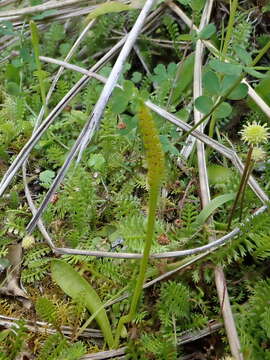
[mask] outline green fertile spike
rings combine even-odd
[[[150,188],[161,183],[164,174],[165,166],[164,154],[154,120],[149,109],[143,104],[142,104],[139,110],[139,115],[138,113],[140,127],[146,152],[146,159],[148,167],[148,180]]]

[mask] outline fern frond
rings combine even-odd
[[[53,302],[47,298],[43,298],[45,297],[41,298],[38,298],[36,302],[35,307],[37,313],[41,318],[43,320],[51,324],[55,324],[56,323],[57,315],[57,309]]]

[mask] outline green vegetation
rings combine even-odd
[[[41,0],[5,2],[0,9],[0,274],[0,360],[27,358],[61,360],[75,360],[89,354],[110,350],[122,359],[174,360],[184,358],[224,359],[232,355],[238,360],[270,359],[269,265],[270,253],[270,222],[268,199],[270,187],[269,139],[270,97],[270,35],[269,24],[270,8],[267,2],[227,0],[214,2],[209,22],[205,13],[210,2],[203,0],[182,0],[154,3],[125,61],[118,78],[110,78],[117,58],[128,34],[133,30],[144,3],[136,0],[124,4],[117,1],[102,3],[78,1],[76,5],[42,4]],[[224,288],[228,293],[243,357],[235,354],[231,344],[222,302],[215,286],[215,270],[222,267],[226,278]],[[105,105],[101,117],[91,122],[101,95]],[[111,95],[103,91],[107,78],[117,83]],[[119,41],[123,42],[108,59],[100,61]],[[193,142],[191,134],[205,144],[205,150]]]

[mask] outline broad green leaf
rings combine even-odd
[[[263,100],[269,105],[270,105],[270,90],[269,92],[270,86],[270,70],[268,73],[267,71],[266,77],[260,81],[258,85],[256,86],[255,90],[261,97],[262,95]]]
[[[214,104],[212,99],[208,96],[206,96],[202,95],[204,96],[199,96],[195,101],[195,106],[197,109],[198,110],[204,114],[208,114],[211,110]]]
[[[221,83],[221,95],[224,95],[235,83],[238,79],[238,76],[232,75],[225,75]]]
[[[152,77],[154,82],[158,82],[156,83],[161,84],[165,81],[169,81],[168,80],[167,70],[164,64],[158,64],[154,69],[154,75]]]
[[[106,312],[100,299],[94,288],[88,283],[86,279],[81,276],[78,272],[74,270],[72,266],[68,264],[63,261],[54,259],[51,263],[52,279],[59,285],[62,290],[76,302],[82,302],[91,314],[98,312],[95,318],[100,328],[109,347],[112,348],[113,344],[113,337],[111,328]]]
[[[110,13],[115,13],[128,10],[134,10],[134,8],[132,6],[124,4],[120,2],[116,1],[109,1],[111,2],[107,2],[100,5],[95,9],[86,17],[85,22],[87,23],[99,16]]]
[[[206,25],[198,35],[200,39],[204,39],[204,40],[208,39],[213,35],[215,34],[216,30],[216,26],[212,23],[207,25]]]
[[[126,96],[124,91],[122,89],[118,88],[116,88],[113,93],[113,95],[111,99],[111,111],[117,114],[123,113],[126,109],[128,105],[129,101],[128,97]]]
[[[193,10],[197,12],[200,12],[202,9],[204,5],[206,0],[190,0],[190,5],[192,9]]]
[[[21,83],[20,82],[20,70],[12,64],[7,64],[6,69],[5,77],[7,81],[13,82],[17,84]]]
[[[185,108],[183,108],[176,113],[174,114],[178,117],[183,121],[187,122],[189,117],[190,112]]]
[[[233,100],[238,100],[242,99],[246,97],[248,93],[248,86],[245,84],[241,83],[228,95],[228,99]]]
[[[178,75],[178,80],[176,86],[173,90],[172,100],[173,104],[177,103],[179,99],[183,93],[187,88],[192,81],[193,77],[194,61],[194,53],[193,53],[186,57],[186,58],[183,62],[178,65],[179,66],[179,70],[177,71]]]
[[[14,30],[14,28],[12,22],[8,21],[1,21],[0,28],[0,36],[5,35],[14,35],[17,33]]]
[[[10,95],[17,96],[21,95],[21,93],[20,88],[18,84],[14,82],[8,82],[6,86],[6,90]]]
[[[218,118],[223,118],[227,117],[231,114],[232,110],[232,108],[230,104],[226,102],[222,102],[214,112],[215,116]]]
[[[206,90],[212,95],[218,95],[220,92],[220,83],[217,75],[212,71],[207,71],[203,77],[203,85]]]
[[[125,80],[123,83],[123,90],[126,97],[129,101],[130,101],[135,94],[137,90],[133,83],[131,82],[133,81]]]
[[[210,215],[213,214],[214,211],[225,203],[234,199],[235,197],[235,193],[229,193],[227,194],[221,195],[216,197],[209,202],[200,213],[197,217],[195,221],[195,223],[199,226],[203,225]]]
[[[177,68],[177,64],[172,62],[170,63],[169,64],[167,68],[168,75],[171,77],[174,77],[175,73],[176,75]]]
[[[233,174],[232,170],[226,167],[219,165],[209,165],[207,169],[208,175],[209,180],[210,184],[215,185],[221,184],[226,182],[227,180],[231,178]]]
[[[268,71],[265,76],[265,78],[261,80],[257,86],[255,88],[256,93],[261,96],[263,100],[267,103],[268,106],[270,106],[270,90],[269,92],[270,86],[270,71]],[[253,110],[260,112],[262,112],[261,111],[258,105],[249,97],[247,101],[248,106]]]
[[[239,64],[233,64],[224,62],[217,59],[216,59],[209,61],[209,66],[214,70],[220,73],[222,73],[228,75],[235,75],[239,76],[241,74],[242,70],[242,66]]]

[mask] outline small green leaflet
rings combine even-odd
[[[217,59],[216,59],[209,61],[209,65],[211,68],[219,73],[222,73],[228,75],[233,75],[240,76],[242,71],[242,66],[239,64],[233,64],[224,62]]]
[[[55,176],[55,172],[51,170],[46,170],[42,172],[41,172],[39,176],[39,180],[40,180],[42,186],[46,188],[49,188],[52,183]]]
[[[195,101],[195,105],[197,109],[198,110],[204,114],[209,114],[212,109],[214,105],[213,100],[208,96],[202,95],[204,96],[199,96]]]
[[[208,39],[213,35],[215,34],[217,30],[215,25],[212,23],[207,25],[206,25],[198,35],[199,37],[199,39],[203,39],[204,40]]]

